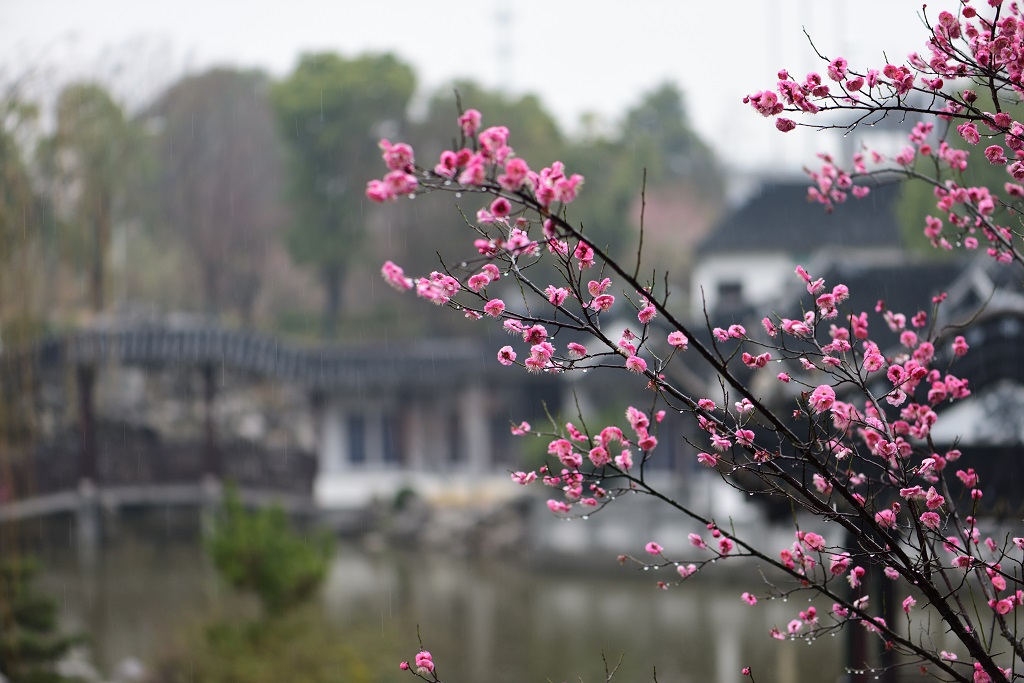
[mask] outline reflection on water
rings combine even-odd
[[[328,616],[383,654],[380,680],[394,680],[398,661],[411,658],[417,649],[417,628],[449,683],[485,680],[495,682],[604,680],[602,654],[612,666],[624,655],[618,681],[650,681],[656,667],[659,681],[741,681],[740,668],[751,665],[762,681],[834,680],[841,672],[841,638],[827,638],[812,645],[771,640],[767,634],[771,626],[784,627],[799,608],[794,602],[763,602],[751,609],[738,598],[742,587],[698,580],[664,591],[655,586],[658,575],[615,566],[603,575],[531,570],[520,561],[480,561],[434,554],[370,553],[352,544],[340,546],[321,600]],[[108,673],[124,657],[152,658],[177,627],[212,609],[231,609],[232,602],[203,555],[194,513],[159,512],[121,520],[93,567],[82,566],[71,544],[50,545],[42,555],[47,567],[40,586],[59,600],[66,623],[91,635],[98,667]]]

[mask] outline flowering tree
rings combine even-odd
[[[497,349],[497,362],[536,373],[561,373],[597,367],[631,373],[652,392],[649,407],[627,407],[623,425],[556,424],[548,435],[549,465],[511,476],[519,484],[543,483],[556,493],[547,503],[555,515],[580,515],[609,504],[621,490],[646,493],[707,528],[707,534],[690,534],[691,548],[666,548],[651,540],[638,564],[675,567],[678,583],[718,562],[754,561],[773,575],[736,596],[753,606],[762,598],[809,592],[825,598],[832,608],[795,610],[790,623],[771,630],[772,637],[810,639],[835,630],[863,629],[881,639],[884,649],[939,680],[983,682],[1015,679],[1024,650],[1014,618],[1024,599],[1021,583],[1024,538],[981,532],[979,476],[957,449],[940,453],[931,437],[939,406],[971,395],[967,382],[955,375],[955,360],[969,351],[963,335],[935,324],[944,294],[922,304],[918,311],[850,310],[848,286],[795,269],[806,288],[805,314],[792,320],[766,311],[762,335],[738,325],[713,329],[706,345],[667,304],[668,294],[639,276],[642,245],[633,264],[614,259],[570,220],[568,208],[583,188],[583,178],[556,162],[537,171],[512,152],[506,127],[481,128],[482,114],[470,109],[459,118],[460,142],[429,169],[416,165],[411,147],[380,141],[388,174],[368,184],[367,195],[378,203],[425,191],[462,192],[482,200],[474,224],[474,258],[414,280],[390,261],[381,269],[388,283],[474,319],[492,319],[521,341]],[[917,117],[907,146],[892,159],[875,150],[861,150],[847,170],[824,154],[808,194],[830,210],[849,196],[866,197],[879,173],[896,173],[932,184],[937,204],[923,230],[936,249],[985,249],[997,262],[1021,262],[1019,218],[1024,178],[1024,126],[1005,110],[1024,94],[1024,22],[1016,4],[990,0],[982,12],[963,0],[955,11],[923,18],[929,34],[926,56],[911,54],[906,64],[856,70],[841,57],[826,58],[826,75],[810,74],[800,80],[781,70],[777,86],[744,99],[785,133],[798,126],[837,127],[825,112],[853,114],[852,128],[892,115]],[[740,537],[728,524],[658,489],[649,476],[649,463],[658,456],[658,425],[667,419],[694,420],[702,435],[691,456],[732,482],[742,472],[759,495],[785,495],[796,507],[821,521],[825,534],[797,529],[785,548],[762,547],[758,539]],[[708,365],[723,389],[715,398],[691,395],[665,372],[681,356]],[[778,382],[801,388],[790,415],[772,410],[741,376],[768,372],[770,360]],[[884,619],[864,588],[875,574],[900,591],[900,619]],[[962,175],[970,163],[1005,165],[1009,178],[1002,189],[962,186]],[[426,680],[441,680],[429,651],[421,650],[407,668]],[[636,323],[616,338],[601,325],[610,313],[635,315]],[[512,278],[520,295],[509,304],[488,294],[495,280]],[[931,635],[936,621],[967,657],[935,648]],[[944,137],[956,134],[972,145],[988,142],[983,157],[949,145]],[[882,348],[874,331],[880,325],[898,335],[900,348]],[[995,111],[981,111],[977,92],[985,92]],[[524,422],[514,432],[532,431]]]

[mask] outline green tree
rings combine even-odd
[[[460,80],[436,89],[429,99],[425,116],[410,128],[408,139],[418,152],[417,162],[422,166],[433,167],[444,148],[453,148],[459,142],[450,138],[454,123],[462,110],[476,109],[484,113],[482,127],[505,126],[514,131],[514,136],[509,142],[518,156],[535,160],[537,164],[550,163],[559,158],[566,145],[565,138],[554,118],[535,95],[511,95],[487,89],[472,81]],[[415,234],[429,225],[437,251],[452,253],[452,248],[465,242],[468,229],[457,207],[453,207],[451,202],[429,197],[389,208],[388,214],[397,234]],[[435,251],[422,249],[417,245],[388,240],[388,244],[381,245],[381,256],[401,260],[410,272],[427,273],[440,267]],[[445,334],[452,326],[430,327],[430,333]],[[436,325],[436,316],[427,316],[423,322],[429,325]],[[477,332],[468,327],[457,333],[462,334]],[[409,315],[416,316],[424,312],[420,307]],[[466,213],[471,219],[476,215],[474,208]]]
[[[59,635],[58,630],[56,602],[37,593],[32,586],[32,580],[37,571],[37,564],[24,558],[14,557],[0,561],[0,674],[12,683],[55,683],[70,680],[58,674],[55,669],[57,662],[81,639],[74,636]]]
[[[683,95],[674,84],[665,83],[645,95],[639,104],[628,112],[622,125],[621,139],[630,152],[630,162],[633,167],[647,168],[649,180],[654,187],[682,181],[694,186],[702,193],[709,193],[713,199],[720,199],[725,189],[721,170],[711,150],[691,127],[686,115]]]
[[[366,232],[365,201],[364,195],[366,170],[380,156],[376,145],[381,136],[399,136],[406,124],[406,110],[416,86],[413,70],[391,55],[366,55],[350,59],[332,53],[304,54],[291,74],[272,89],[272,99],[283,136],[292,155],[287,187],[293,210],[293,226],[287,237],[290,250],[295,260],[318,269],[326,293],[323,322],[324,336],[334,335],[340,318],[345,280],[351,263],[357,258]]]
[[[279,615],[309,600],[321,585],[325,577],[333,546],[331,537],[324,532],[306,538],[293,531],[285,512],[277,507],[254,511],[246,511],[235,490],[228,488],[221,517],[215,531],[208,542],[208,549],[218,571],[227,583],[235,588],[254,593],[259,600],[267,617]]]
[[[12,247],[22,241],[15,238],[21,233],[25,222],[26,213],[31,213],[36,202],[29,171],[22,154],[22,148],[18,141],[19,132],[23,129],[27,122],[35,119],[35,108],[12,98],[0,102],[0,250],[0,261],[6,261],[11,254]]]
[[[447,141],[450,148],[457,142],[451,139],[452,125],[463,109],[476,109],[484,113],[483,127],[502,125],[515,132],[510,142],[519,157],[537,160],[533,163],[554,161],[565,146],[565,138],[556,121],[537,96],[532,94],[515,95],[487,89],[472,81],[458,80],[436,90],[429,100],[426,117],[411,130],[411,137],[417,150],[421,149],[430,158],[419,161],[424,165],[436,163],[434,156],[442,151],[440,144]]]
[[[325,533],[303,536],[292,529],[286,515],[280,508],[246,511],[234,489],[228,488],[216,529],[208,541],[208,550],[221,577],[232,587],[255,594],[262,607],[262,614],[253,620],[215,619],[185,633],[182,641],[157,660],[150,679],[156,683],[183,683],[200,680],[215,683],[275,683],[286,679],[314,683],[342,680],[363,683],[372,680],[365,650],[351,643],[347,634],[325,621],[322,613],[311,599],[324,580],[332,552],[332,538]]]
[[[40,166],[55,206],[70,228],[72,248],[89,262],[87,266],[91,307],[97,312],[106,306],[107,258],[113,222],[121,204],[127,199],[127,188],[136,168],[131,160],[145,142],[140,128],[128,119],[121,105],[100,85],[93,83],[78,83],[66,87],[58,97],[56,108],[56,127],[53,135],[41,141],[38,152]]]
[[[173,233],[180,236],[199,270],[205,309],[209,313],[220,313],[227,308],[236,309],[247,324],[252,321],[254,305],[266,278],[268,248],[285,219],[282,193],[283,173],[283,151],[267,95],[269,82],[261,73],[216,69],[178,81],[162,96],[152,110],[161,122],[159,140],[160,202]]]
[[[0,278],[0,319],[5,322],[4,341],[10,341],[13,331],[11,325],[16,320],[21,324],[28,322],[26,318],[30,313],[26,308],[32,297],[27,295],[35,281],[34,275],[38,270],[27,251],[28,246],[38,240],[40,224],[47,215],[47,205],[41,199],[33,186],[31,171],[23,152],[23,140],[28,137],[37,117],[36,107],[20,98],[15,88],[11,88],[0,99],[0,264],[4,267]]]
[[[3,345],[16,345],[40,334],[52,312],[56,284],[54,274],[58,264],[56,223],[52,203],[39,186],[39,177],[31,152],[39,134],[39,109],[37,104],[26,97],[24,89],[34,76],[30,71],[0,87],[0,318]],[[4,74],[0,68],[0,81],[4,81]]]
[[[723,201],[725,184],[720,166],[710,148],[690,126],[682,94],[674,85],[666,83],[645,94],[637,105],[630,109],[616,129],[608,133],[594,132],[574,142],[565,155],[566,165],[586,178],[585,193],[589,200],[570,207],[569,218],[580,225],[598,244],[615,245],[613,255],[621,258],[635,253],[640,217],[638,198],[646,177],[647,201],[651,210],[645,217],[648,265],[660,269],[686,270],[688,249],[711,224]]]
[[[583,193],[587,200],[568,207],[567,218],[600,244],[615,245],[615,252],[622,257],[636,253],[640,215],[639,197],[646,169],[649,210],[645,220],[645,261],[653,267],[685,271],[692,247],[716,217],[724,196],[722,173],[711,149],[694,132],[686,116],[683,98],[675,86],[664,85],[648,93],[616,126],[599,126],[591,119],[580,137],[567,137],[538,98],[531,95],[511,95],[486,89],[471,81],[458,81],[437,89],[428,100],[425,117],[411,128],[406,140],[414,145],[419,165],[431,168],[442,150],[454,147],[459,141],[452,137],[459,109],[478,108],[483,114],[482,126],[505,125],[513,132],[509,142],[517,156],[530,160],[537,170],[559,158],[569,171],[586,177]],[[437,253],[457,253],[470,230],[463,216],[472,223],[478,206],[472,194],[455,200],[455,208],[444,198],[426,197],[388,207],[386,226],[376,236],[374,267],[386,258],[401,262],[408,273],[425,274],[440,267]],[[389,329],[392,334],[478,334],[479,327],[440,320],[415,303],[381,296],[372,309],[401,320],[402,327]],[[425,250],[412,238],[429,225],[433,249]],[[447,263],[447,267],[458,271],[460,263]],[[533,277],[544,281],[538,269]]]

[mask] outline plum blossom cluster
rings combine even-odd
[[[415,656],[412,664],[407,661],[402,661],[399,665],[400,670],[405,671],[409,671],[413,673],[424,680],[437,682],[440,680],[437,674],[432,654],[429,651],[421,649]]]
[[[738,541],[726,534],[713,523],[707,523],[706,528],[712,539],[706,542],[700,533],[689,533],[689,546],[695,550],[692,561],[688,559],[670,559],[666,554],[666,548],[654,541],[647,542],[643,550],[654,559],[648,560],[631,557],[627,555],[619,555],[619,563],[623,564],[630,560],[646,568],[669,566],[673,567],[677,577],[671,581],[657,581],[658,588],[666,590],[694,576],[706,566],[731,556],[736,557],[744,555],[743,549],[735,553]],[[757,598],[753,594],[744,592],[741,598],[752,606],[757,603]]]
[[[539,479],[546,485],[560,491],[560,497],[548,499],[548,508],[554,513],[571,513],[576,505],[584,510],[596,508],[609,500],[611,495],[606,487],[599,484],[602,478],[613,480],[633,470],[637,456],[642,464],[650,456],[659,443],[652,431],[652,424],[647,414],[631,406],[625,412],[631,431],[624,433],[622,429],[613,425],[605,426],[595,437],[590,437],[570,422],[565,424],[563,433],[549,442],[547,452],[560,466],[542,466],[539,472],[517,472],[512,475],[514,481],[525,485]],[[665,418],[665,411],[659,411],[654,418],[656,424]]]
[[[382,156],[390,172],[383,180],[370,181],[366,194],[375,201],[397,197],[381,192],[394,173],[416,174],[418,188],[462,191],[472,189],[498,196],[477,213],[478,230],[473,244],[479,267],[459,273],[436,271],[425,277],[409,278],[401,267],[388,260],[380,270],[386,282],[399,291],[411,291],[437,305],[450,305],[471,319],[496,318],[508,333],[523,339],[523,346],[503,345],[495,356],[502,365],[518,365],[531,372],[562,372],[596,356],[577,340],[557,346],[542,319],[532,319],[509,308],[503,298],[493,295],[503,274],[513,274],[540,302],[545,302],[584,328],[604,314],[618,313],[623,301],[634,308],[639,334],[625,328],[617,343],[607,340],[601,354],[621,356],[623,368],[637,374],[649,374],[646,352],[652,344],[649,332],[658,312],[646,289],[638,289],[633,297],[615,293],[611,277],[584,280],[582,274],[595,266],[595,248],[580,237],[569,239],[562,223],[548,213],[555,204],[564,205],[574,200],[584,180],[577,174],[567,175],[560,161],[535,173],[508,147],[508,129],[498,126],[481,131],[470,148],[442,154],[442,161],[432,171],[414,168],[414,153],[408,145],[381,140]],[[524,278],[524,267],[544,257],[555,258],[568,274],[566,283],[535,283]],[[659,348],[683,352],[688,346],[688,337],[678,330],[660,335]],[[479,126],[480,114],[471,109],[459,119],[463,135],[471,140]],[[539,226],[541,235],[535,240],[529,232]],[[463,167],[477,169],[469,174]]]
[[[943,407],[971,396],[970,384],[957,374],[957,361],[971,352],[961,331],[937,325],[943,294],[913,311],[851,308],[850,288],[795,268],[806,294],[801,313],[790,318],[769,311],[753,331],[740,324],[708,329],[709,345],[666,306],[666,297],[568,223],[559,208],[576,199],[583,180],[555,162],[536,173],[509,148],[510,132],[502,126],[481,129],[482,115],[470,109],[458,121],[463,146],[443,152],[434,168],[419,168],[408,146],[381,141],[387,175],[368,184],[367,195],[378,202],[425,190],[468,192],[481,198],[466,266],[413,279],[394,263],[383,264],[382,275],[390,285],[489,324],[500,325],[512,338],[496,350],[495,363],[536,373],[561,373],[604,367],[635,373],[650,392],[650,405],[626,408],[624,423],[588,426],[585,420],[557,418],[546,432],[523,423],[510,427],[513,435],[538,434],[547,439],[547,464],[510,474],[515,484],[547,487],[549,511],[558,516],[586,516],[627,492],[656,495],[697,525],[684,549],[649,541],[637,564],[674,567],[675,577],[657,583],[666,590],[711,566],[751,559],[774,573],[761,584],[743,586],[737,597],[753,609],[768,600],[809,591],[825,602],[802,605],[768,633],[772,638],[813,638],[839,629],[862,628],[880,639],[886,652],[900,653],[940,680],[993,681],[1010,678],[997,661],[993,633],[1021,659],[1024,648],[1013,626],[1023,597],[1024,537],[989,532],[978,512],[984,495],[978,471],[962,464],[960,450],[936,448],[932,435]],[[785,131],[797,125],[780,114],[844,109],[879,111],[906,104],[915,92],[927,92],[939,103],[938,120],[959,125],[956,134],[971,146],[985,138],[1002,149],[984,153],[985,163],[1011,168],[1019,156],[1021,127],[998,111],[986,117],[966,90],[948,94],[943,85],[983,64],[996,73],[1010,72],[1020,23],[1015,4],[996,10],[997,20],[985,20],[964,1],[958,15],[943,13],[932,28],[928,57],[856,72],[844,58],[828,59],[824,74],[795,78],[783,70],[776,88],[750,95],[746,101]],[[764,547],[727,530],[729,525],[660,492],[645,472],[655,458],[691,458],[699,471],[742,489],[781,497],[822,524],[810,531],[798,528],[784,547]],[[997,260],[1018,259],[1014,233],[996,222],[998,212],[1009,210],[1005,197],[944,178],[934,184],[937,210],[925,232],[937,247],[987,248]],[[907,149],[891,160],[869,150],[857,156],[848,171],[823,155],[809,196],[827,206],[870,193],[868,164],[916,173],[915,160],[929,156],[940,169],[959,172],[973,161],[967,152],[937,139],[934,122],[915,125]],[[693,395],[674,379],[669,366],[680,357],[709,366],[722,390],[712,396]],[[967,655],[963,660],[918,636],[936,618]],[[868,590],[877,581],[889,582],[899,596],[897,624]],[[669,441],[658,429],[666,419],[686,421],[691,428]],[[428,652],[403,668],[437,680]],[[621,332],[601,323],[611,315],[629,322]],[[982,601],[964,607],[964,590],[977,588]],[[554,269],[528,268],[545,259]]]
[[[787,435],[788,425],[770,420],[770,411],[740,385],[731,388],[741,395],[721,401],[687,396],[665,378],[664,371],[674,354],[691,348],[692,335],[645,286],[621,272],[617,291],[611,277],[589,278],[597,257],[595,249],[536,198],[497,185],[498,198],[515,199],[521,207],[514,224],[497,215],[508,213],[494,201],[478,215],[477,265],[459,274],[436,272],[413,281],[395,263],[385,263],[381,274],[393,287],[460,310],[474,318],[491,318],[522,343],[498,348],[497,362],[535,372],[564,372],[576,369],[579,362],[620,357],[621,368],[647,376],[649,387],[668,409],[691,414],[707,442],[689,442],[696,462],[716,472],[744,472],[798,490],[808,509],[832,510],[839,504],[886,540],[934,557],[945,557],[938,570],[993,572],[991,610],[1002,618],[1017,607],[1015,591],[1002,596],[1000,563],[980,552],[996,544],[989,538],[983,547],[972,525],[962,541],[947,531],[962,525],[937,486],[949,487],[944,473],[960,457],[957,451],[921,453],[937,420],[936,405],[970,396],[968,384],[936,361],[962,357],[969,349],[962,335],[949,339],[924,333],[942,298],[933,302],[935,310],[907,315],[878,306],[874,311],[847,311],[850,289],[843,283],[830,285],[799,267],[795,271],[811,299],[805,315],[796,319],[769,315],[762,320],[763,336],[752,336],[742,324],[710,330],[713,339],[732,355],[717,367],[727,377],[733,360],[752,372],[761,372],[773,361],[788,364],[776,377],[782,384],[804,387],[795,412],[816,425],[817,438],[810,443],[789,435],[790,451],[778,447],[778,434]],[[882,564],[827,545],[821,534],[798,532],[796,542],[773,555],[722,532],[713,518],[703,520],[711,539],[692,533],[690,547],[707,555],[670,560],[682,582],[712,561],[757,556],[836,600],[824,619],[815,609],[805,610],[771,636],[811,638],[850,619],[912,653],[915,647],[872,612],[867,593],[846,600],[831,584],[838,579],[856,591],[864,588],[872,571],[899,582],[912,579],[912,562]],[[541,484],[557,492],[546,504],[557,515],[584,515],[611,502],[623,491],[649,490],[642,471],[660,445],[655,429],[670,410],[645,411],[632,406],[625,413],[628,428],[610,424],[593,433],[566,421],[550,434],[547,451],[552,461],[536,470],[513,472],[510,478],[520,485]],[[518,267],[524,257],[554,259],[565,280],[561,283],[533,283]],[[513,310],[492,292],[505,277],[534,295],[529,314]],[[632,308],[637,332],[626,327],[617,339],[606,337],[597,324],[602,314]],[[872,324],[897,335],[902,348],[888,352],[871,339]],[[972,500],[980,498],[976,472],[957,469],[957,478]],[[809,487],[796,482],[787,464],[800,461],[814,465]],[[601,350],[572,341],[556,345],[556,335],[583,329]],[[891,500],[877,491],[882,483],[898,486],[899,500]],[[645,549],[665,562],[664,549],[653,541]],[[526,423],[513,426],[514,434],[536,433]],[[529,238],[530,225],[541,225],[541,240]],[[756,605],[757,591],[747,589],[742,600]],[[769,426],[771,448],[758,440]],[[903,603],[908,614],[915,598],[908,595]],[[542,316],[538,303],[550,307]]]
[[[482,116],[478,111],[470,109],[460,116],[459,121],[464,146],[457,150],[444,150],[432,170],[417,168],[412,148],[404,143],[393,144],[384,138],[379,143],[388,172],[383,178],[368,181],[365,195],[373,201],[380,203],[413,194],[421,188],[428,190],[443,186],[447,189],[490,191],[500,190],[510,194],[530,198],[546,209],[568,204],[575,200],[584,182],[580,174],[567,174],[563,163],[557,161],[539,170],[532,170],[524,159],[517,157],[508,142],[510,132],[506,126],[493,126],[480,131]],[[509,197],[498,196],[480,215],[482,223],[508,218],[514,207]]]
[[[813,182],[808,197],[830,209],[851,195],[860,199],[870,192],[870,179],[884,171],[931,183],[935,197],[935,212],[928,217],[922,231],[934,247],[948,250],[960,245],[969,250],[984,248],[995,260],[1021,262],[1019,220],[1024,189],[1024,125],[1013,113],[1024,92],[1022,81],[1024,20],[1017,2],[974,2],[962,0],[953,11],[941,10],[934,20],[923,14],[930,35],[924,52],[908,54],[905,63],[891,63],[855,70],[844,57],[825,58],[825,75],[812,72],[800,78],[781,69],[775,88],[750,94],[743,100],[765,117],[775,117],[777,129],[788,133],[800,124],[783,114],[811,117],[822,112],[845,112],[851,128],[905,112],[917,119],[904,147],[890,158],[881,151],[866,149],[854,156],[850,169],[842,169],[829,155],[821,155],[822,166],[808,171]],[[999,188],[965,184],[963,174],[975,153],[978,147],[979,164],[1004,168],[1006,176]],[[812,120],[801,125],[820,128],[838,127],[834,124],[816,124]],[[951,136],[964,144],[954,145]]]

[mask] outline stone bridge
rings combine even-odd
[[[389,501],[405,487],[429,497],[466,499],[492,496],[497,482],[507,492],[507,471],[519,463],[521,446],[509,433],[509,421],[542,416],[544,403],[557,409],[562,401],[558,385],[497,364],[491,346],[467,341],[386,342],[374,347],[314,347],[285,342],[267,335],[206,325],[147,325],[94,328],[51,337],[24,348],[4,350],[0,357],[0,385],[11,444],[0,477],[0,520],[74,510],[86,499],[109,509],[142,504],[197,504],[216,496],[221,481],[235,481],[244,499],[256,504],[272,500],[296,510],[358,508],[376,499]]]

